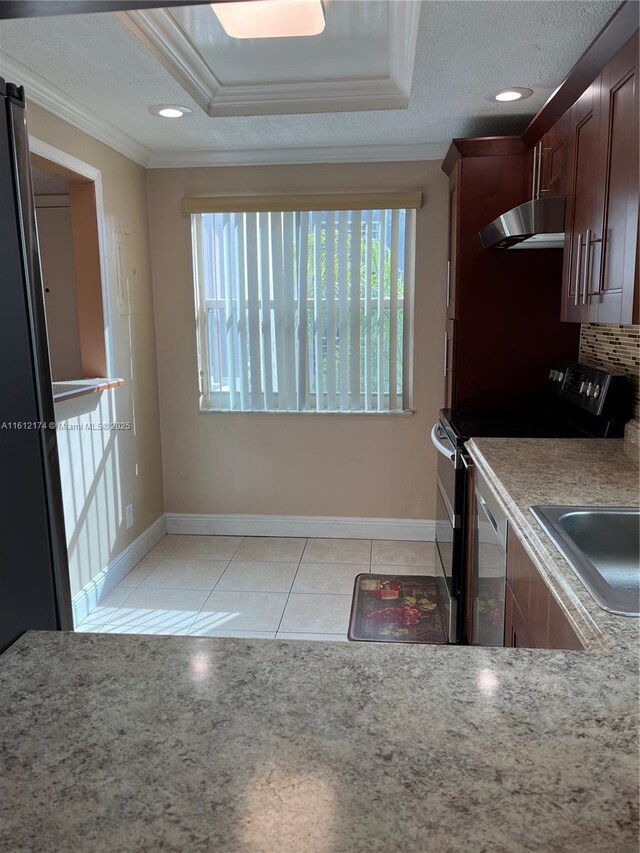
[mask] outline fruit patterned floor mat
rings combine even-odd
[[[398,576],[366,574],[356,576],[348,636],[350,640],[379,642],[447,644],[447,634],[439,602],[436,578],[428,576]]]

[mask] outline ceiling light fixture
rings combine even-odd
[[[533,94],[533,89],[522,87],[510,87],[512,88],[500,90],[487,96],[487,100],[501,102],[510,102],[527,98]]]
[[[319,35],[324,31],[326,22],[321,0],[244,0],[244,2],[211,3],[211,7],[218,18],[227,35],[237,39],[304,37]]]
[[[190,108],[179,105],[169,104],[162,104],[149,107],[148,111],[153,115],[168,118],[179,118],[191,113],[192,111]]]

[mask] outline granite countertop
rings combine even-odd
[[[149,851],[220,853],[638,853],[638,620],[610,616],[597,609],[528,512],[530,502],[635,503],[637,466],[622,442],[567,442],[485,439],[471,443],[470,451],[561,602],[588,643],[588,652],[465,647],[28,632],[0,658],[0,853],[127,853]]]
[[[640,619],[609,614],[596,603],[530,511],[531,506],[542,504],[583,506],[637,506],[640,498],[639,447],[627,441],[612,439],[550,439],[482,438],[467,442],[469,453],[505,511],[510,522],[586,649],[630,648],[637,652],[640,635]]]
[[[0,850],[89,853],[153,851],[240,853],[511,853],[638,853],[636,653],[574,652],[499,649],[29,632],[0,658],[0,759]]]

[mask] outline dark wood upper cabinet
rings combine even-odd
[[[598,208],[598,186],[600,182],[600,83],[598,78],[582,95],[571,110],[570,123],[571,123],[565,221],[565,242],[563,272],[563,320],[583,323],[588,321],[588,296],[594,271],[594,265],[591,247],[600,245],[599,223]]]
[[[569,140],[570,122],[570,113],[568,112],[544,135],[530,152],[530,198],[535,199],[553,196],[564,196],[566,192],[567,149]]]
[[[600,272],[598,286],[590,297],[589,320],[601,323],[630,323],[634,321],[634,295],[638,275],[637,254],[639,189],[638,178],[639,139],[638,134],[639,115],[638,58],[638,38],[636,34],[605,69],[601,81],[601,150],[604,161],[604,178],[600,186],[602,197],[599,201],[602,210]]]
[[[637,3],[623,3],[522,136],[453,139],[442,166],[450,181],[448,264],[443,280],[446,288],[446,336],[444,340],[445,405],[457,407],[479,407],[528,405],[545,391],[549,367],[578,358],[580,322],[625,323],[639,322],[634,313],[638,274],[638,52]],[[564,251],[554,248],[525,251],[483,248],[478,232],[495,218],[534,197],[566,197]]]
[[[566,238],[564,255],[562,320],[568,321],[631,324],[634,319],[634,295],[637,278],[638,206],[638,36],[637,32],[581,96],[571,110],[567,176]]]
[[[453,171],[450,180],[449,221],[447,273],[446,284],[446,293],[445,297],[446,303],[447,318],[456,319],[456,264],[458,237],[458,197],[457,193],[459,168],[455,167]]]
[[[567,148],[568,148],[570,125],[570,114],[568,110],[552,129],[545,134],[542,140],[540,169],[541,173],[539,196],[550,196],[554,197],[566,195]]]
[[[549,369],[556,364],[577,359],[579,328],[560,322],[562,251],[558,249],[528,251],[484,249],[478,233],[491,220],[530,197],[529,154],[516,137],[473,140],[467,140],[465,145],[456,139],[442,169],[449,164],[450,196],[449,227],[449,292],[444,350],[446,355],[445,405],[456,407],[481,407],[528,404],[545,392]]]

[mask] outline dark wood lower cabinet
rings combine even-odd
[[[548,645],[548,648],[557,649],[582,650],[584,647],[577,637],[563,612],[551,593],[549,599]]]
[[[505,640],[505,646],[515,648],[535,648],[536,644],[533,639],[529,628],[512,591],[507,584],[506,595]]]
[[[582,650],[583,646],[565,615],[520,541],[509,527],[507,539],[507,574],[505,624],[505,646],[513,647],[551,649]]]

